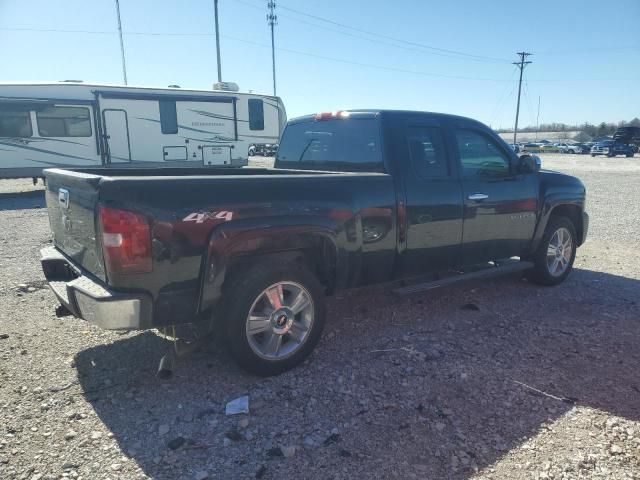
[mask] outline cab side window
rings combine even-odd
[[[419,177],[426,178],[445,178],[450,176],[450,171],[443,136],[440,128],[436,127],[411,126],[407,128],[407,138],[410,158],[414,171]]]
[[[455,133],[459,155],[462,166],[462,175],[466,178],[476,178],[480,177],[491,178],[497,178],[509,176],[510,172],[509,164],[510,164],[509,158],[500,148],[493,139],[481,133],[472,130],[458,129]]]

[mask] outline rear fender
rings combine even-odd
[[[207,253],[201,268],[201,279],[200,312],[206,311],[215,305],[222,295],[222,288],[231,268],[237,266],[248,267],[262,260],[269,259],[285,262],[303,260],[311,263],[311,267],[330,291],[346,282],[347,272],[340,268],[348,264],[346,260],[341,261],[340,256],[347,254],[338,250],[338,234],[334,226],[320,218],[299,218],[306,223],[295,224],[290,217],[281,219],[268,218],[268,224],[263,220],[248,219],[224,224],[213,230],[208,243]]]

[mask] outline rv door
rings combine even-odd
[[[125,110],[119,109],[105,109],[103,112],[103,121],[105,128],[105,143],[107,147],[108,163],[126,163],[131,162],[131,155],[129,131],[127,114]]]

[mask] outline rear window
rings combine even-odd
[[[32,129],[29,111],[4,109],[0,106],[0,137],[32,137]]]
[[[346,119],[324,120],[289,124],[286,128],[279,146],[276,161],[279,167],[290,168],[311,169],[341,171],[363,171],[380,172],[384,171],[381,152],[380,133],[377,120],[373,118],[351,118]]]
[[[55,106],[36,111],[38,130],[41,137],[89,137],[92,135],[90,115],[89,109],[85,107],[77,107]]]

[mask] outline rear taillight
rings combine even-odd
[[[350,116],[350,112],[346,111],[338,111],[334,112],[323,112],[315,114],[315,120],[317,121],[335,119],[345,119]]]
[[[102,242],[105,265],[108,273],[124,274],[145,273],[152,271],[151,239],[149,223],[145,217],[139,214],[125,210],[111,208],[102,206],[99,210],[99,218],[102,236]]]

